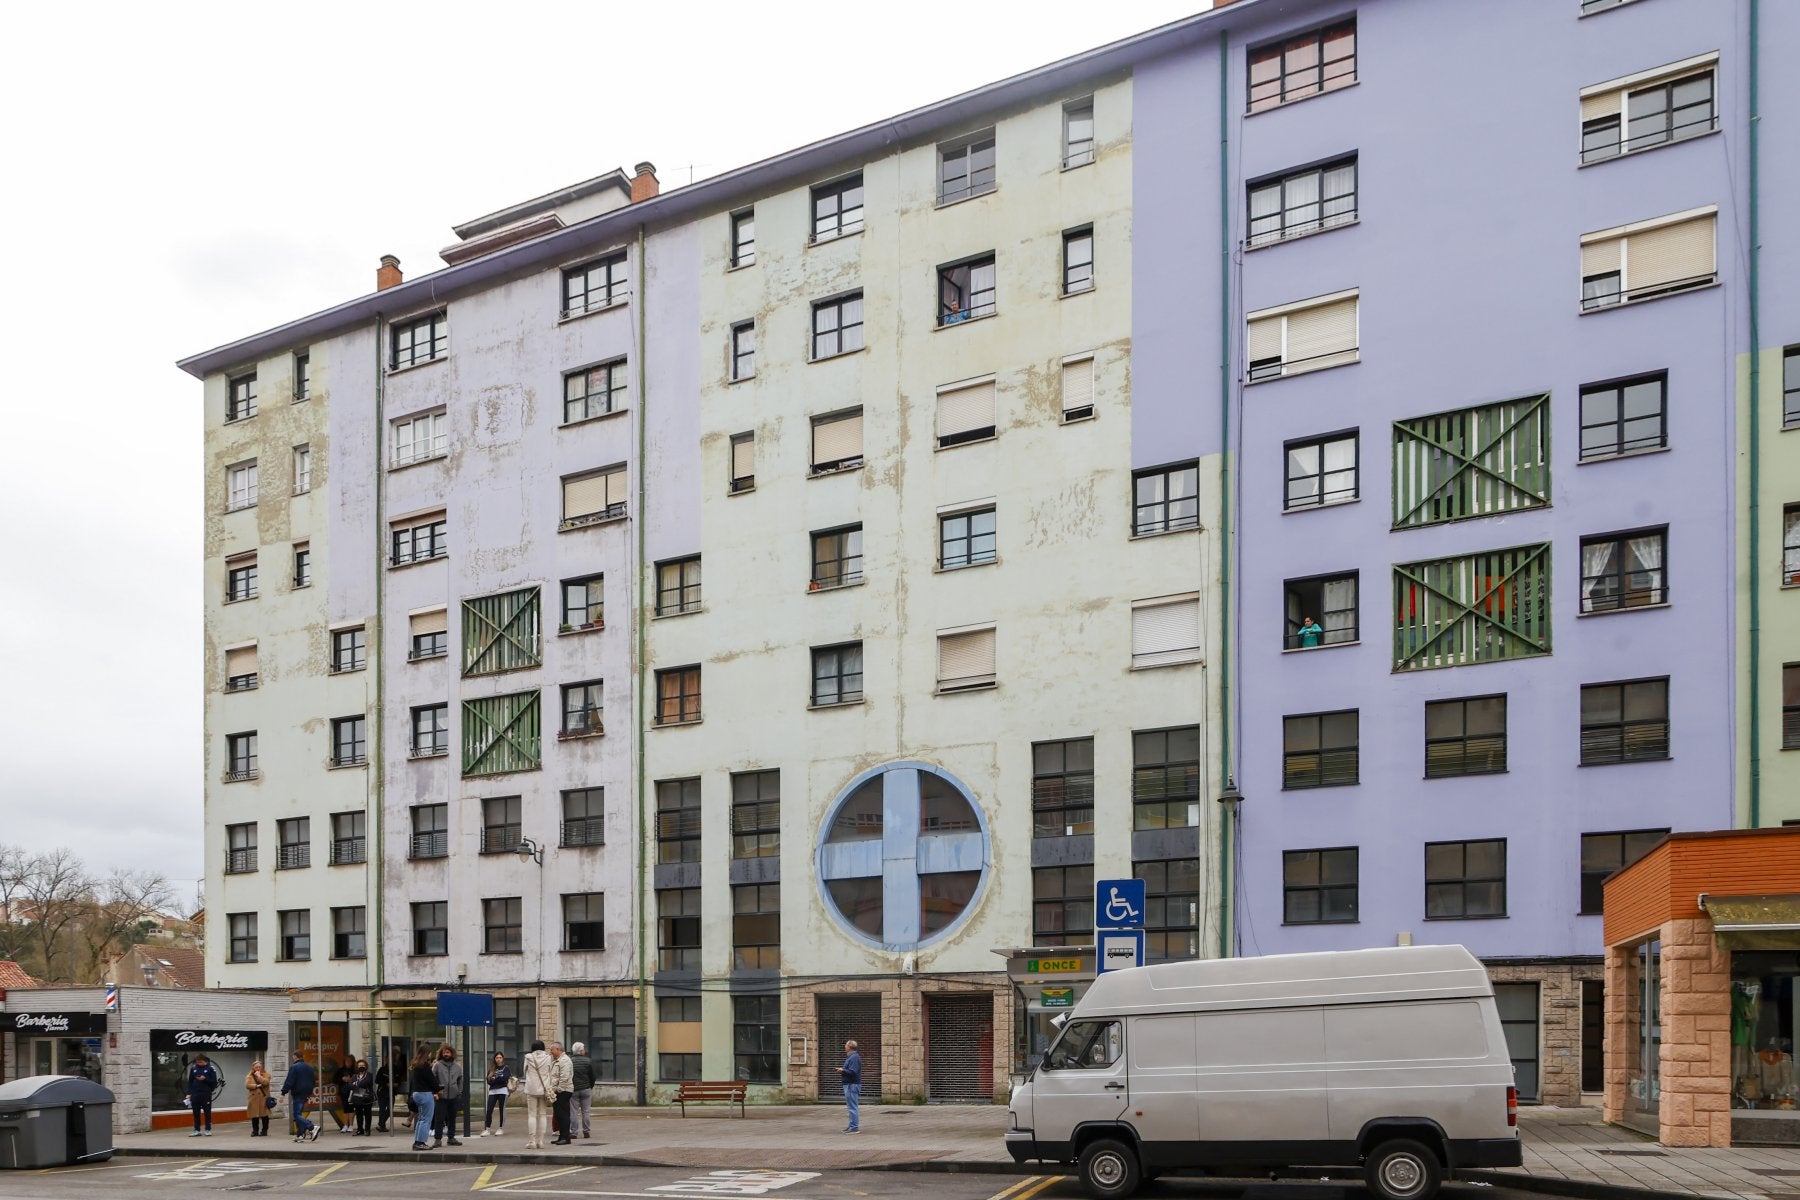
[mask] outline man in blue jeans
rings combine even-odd
[[[291,1051],[292,1062],[280,1090],[281,1095],[289,1097],[296,1142],[317,1140],[318,1128],[305,1115],[306,1108],[317,1086],[317,1077],[313,1066],[305,1060],[303,1052],[298,1049]]]
[[[861,1062],[857,1041],[851,1040],[845,1043],[845,1062],[836,1069],[842,1078],[848,1121],[844,1133],[859,1133],[861,1070]]]

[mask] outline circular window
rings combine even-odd
[[[935,942],[948,935],[975,905],[987,878],[990,848],[985,819],[969,792],[957,779],[929,764],[907,761],[874,768],[851,781],[827,812],[817,846],[817,875],[827,908],[846,932],[861,942],[900,952]]]

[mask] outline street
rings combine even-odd
[[[120,1157],[98,1166],[0,1173],[0,1196],[20,1200],[85,1200],[89,1197],[181,1197],[213,1192],[307,1195],[301,1188],[335,1189],[365,1200],[481,1192],[543,1196],[631,1198],[642,1200],[707,1196],[774,1197],[778,1200],[862,1200],[868,1198],[928,1197],[932,1200],[1073,1200],[1083,1194],[1076,1178],[1066,1175],[1020,1177],[968,1173],[839,1171],[830,1172],[576,1165],[560,1166],[253,1159]],[[1144,1186],[1139,1195],[1156,1198],[1205,1197],[1209,1200],[1363,1200],[1367,1193],[1355,1184],[1287,1182],[1259,1183],[1174,1177]],[[1447,1185],[1443,1193],[1447,1200],[1524,1200],[1528,1193],[1473,1185]]]

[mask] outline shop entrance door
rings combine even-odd
[[[1581,1091],[1597,1093],[1604,1090],[1603,1050],[1604,1044],[1604,982],[1599,980],[1584,980],[1582,986],[1581,1055]]]
[[[925,1024],[927,1067],[927,1099],[933,1102],[993,1102],[993,1001],[991,995],[985,994],[929,995],[925,997]]]
[[[1535,982],[1494,984],[1495,999],[1510,1057],[1514,1067],[1518,1098],[1523,1101],[1536,1101],[1540,1098],[1539,1007],[1539,984]]]
[[[862,1097],[865,1103],[877,1103],[881,1094],[881,997],[874,994],[846,994],[818,996],[818,1096],[821,1101],[843,1100],[842,1083],[836,1069],[843,1062],[843,1046],[848,1039],[858,1041],[862,1064]]]

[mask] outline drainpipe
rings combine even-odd
[[[1231,475],[1230,468],[1231,338],[1232,326],[1230,272],[1231,268],[1227,32],[1222,29],[1219,36],[1219,126],[1220,270],[1219,281],[1220,319],[1219,411],[1220,419],[1220,625],[1220,706],[1221,748],[1220,799],[1235,789],[1232,783],[1231,682]],[[1232,956],[1231,905],[1234,883],[1231,868],[1234,805],[1222,803],[1217,872],[1220,890],[1219,957]]]
[[[1759,170],[1759,0],[1749,0],[1749,106],[1748,111],[1749,233],[1748,290],[1750,358],[1748,379],[1749,407],[1748,527],[1749,619],[1749,781],[1748,828],[1760,827],[1761,712],[1760,699],[1760,594],[1763,584],[1760,562],[1760,441],[1761,407],[1759,259],[1760,255]]]
[[[641,1107],[647,1105],[647,1023],[649,1011],[646,961],[647,945],[646,892],[647,848],[646,773],[645,769],[647,668],[647,619],[643,608],[646,543],[646,428],[647,374],[645,360],[645,308],[647,285],[644,226],[640,223],[637,233],[637,291],[635,302],[637,353],[637,410],[636,515],[635,519],[636,545],[633,579],[633,608],[636,631],[636,771],[635,794],[637,822],[636,855],[636,960],[637,964],[636,1103]]]
[[[370,925],[375,949],[373,989],[378,994],[383,987],[385,957],[382,949],[383,879],[384,856],[381,837],[384,790],[383,744],[385,679],[383,656],[385,649],[385,484],[382,467],[385,427],[385,373],[383,352],[386,340],[386,319],[377,313],[375,329],[375,389],[373,459],[375,510],[375,588],[374,643],[367,656],[374,666],[374,719],[369,723],[372,787],[372,800],[366,823],[365,860],[373,863],[373,898],[368,910],[371,915]]]

